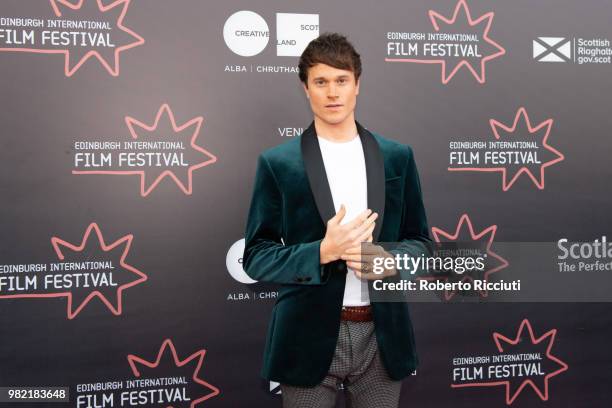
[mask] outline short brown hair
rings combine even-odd
[[[360,55],[356,51],[352,44],[347,39],[347,37],[337,33],[324,33],[317,38],[311,41],[301,55],[298,66],[300,79],[307,87],[308,73],[308,69],[319,63],[328,65],[338,69],[349,70],[353,72],[357,82],[362,72]]]

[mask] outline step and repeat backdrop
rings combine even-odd
[[[599,291],[598,297],[580,302],[485,303],[460,301],[448,293],[443,302],[411,304],[421,366],[404,382],[401,407],[604,407],[610,399],[612,309],[602,296],[601,280],[612,273],[611,167],[612,4],[606,1],[534,0],[327,1],[71,0],[2,0],[0,7],[0,74],[2,106],[0,113],[0,387],[60,387],[52,396],[65,402],[14,403],[19,394],[3,389],[1,406],[98,407],[281,407],[280,387],[258,376],[268,320],[278,289],[249,279],[242,269],[243,236],[258,153],[300,135],[313,118],[297,76],[298,57],[309,41],[325,31],[346,33],[361,54],[364,67],[356,118],[372,131],[412,146],[419,169],[431,232],[436,240],[484,241],[497,262],[486,277],[493,282],[512,278],[512,259],[494,246],[502,242],[549,242],[558,248],[526,272],[554,271]]]

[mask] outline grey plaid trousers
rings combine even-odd
[[[402,381],[394,381],[390,379],[380,358],[374,330],[374,322],[363,322],[341,321],[338,341],[329,371],[321,383],[313,387],[295,387],[281,384],[283,408],[334,408],[339,388],[343,385],[347,408],[398,408]]]

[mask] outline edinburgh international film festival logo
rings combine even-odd
[[[73,76],[88,60],[97,60],[110,75],[117,77],[120,73],[120,60],[123,52],[143,44],[144,39],[123,23],[131,0],[32,0],[28,1],[18,0],[3,0],[0,15],[0,51],[7,52],[43,54],[64,54],[64,72],[67,77]]]
[[[67,298],[67,319],[73,319],[91,302],[97,297],[113,315],[121,315],[123,310],[123,295],[125,291],[146,281],[148,276],[128,262],[127,258],[129,254],[133,238],[131,234],[126,235],[111,243],[106,241],[98,224],[92,222],[85,231],[79,244],[57,237],[52,237],[51,242],[56,258],[47,263],[39,263],[0,265],[0,299],[47,298]]]
[[[532,181],[536,188],[543,190],[545,186],[545,172],[552,166],[564,160],[564,155],[549,143],[554,119],[548,119],[536,124],[532,122],[525,108],[521,107],[517,111],[511,124],[506,124],[495,119],[490,119],[489,123],[494,139],[486,141],[450,141],[449,146],[449,165],[448,170],[452,172],[468,172],[501,173],[501,185],[503,191],[508,191],[517,181],[522,174]]]
[[[548,401],[550,396],[551,380],[557,376],[568,370],[568,365],[553,353],[557,329],[552,329],[541,335],[537,335],[528,319],[523,319],[515,335],[507,336],[497,332],[493,332],[493,340],[497,351],[489,355],[463,356],[452,358],[451,378],[452,378],[451,388],[505,387],[505,403],[510,405],[517,401],[527,403],[528,399],[533,400],[533,395],[529,395],[529,389],[542,401]]]
[[[495,274],[501,271],[509,265],[508,261],[494,251],[493,246],[498,225],[492,225],[477,232],[468,214],[463,214],[459,219],[454,231],[450,232],[437,227],[432,227],[431,230],[435,243],[459,243],[461,248],[455,250],[454,255],[463,256],[477,256],[483,259],[484,267],[480,269],[475,269],[468,272],[454,273],[441,277],[419,277],[418,280],[423,280],[440,282],[451,288],[445,288],[439,292],[439,296],[442,301],[449,302],[461,291],[462,296],[476,296],[481,299],[488,297],[491,290],[495,291],[504,281],[490,278]],[[456,251],[464,251],[469,253],[457,254]]]
[[[446,13],[429,10],[429,16],[433,31],[390,31],[386,33],[386,62],[397,63],[433,64],[441,66],[441,82],[446,84],[463,68],[472,74],[479,84],[486,83],[486,73],[487,63],[505,54],[505,49],[490,37],[490,33],[495,12],[488,12],[478,17],[474,17],[466,0],[458,0],[451,16]]]
[[[133,407],[137,406],[146,407],[171,408],[197,408],[207,406],[206,402],[212,398],[220,395],[220,390],[209,382],[202,378],[204,359],[207,351],[203,348],[189,355],[179,354],[171,339],[165,339],[156,355],[148,355],[144,357],[131,354],[127,355],[127,361],[134,378],[120,380],[107,378],[98,382],[80,384],[76,385],[75,407],[80,408],[105,407]]]
[[[204,119],[200,116],[178,124],[173,112],[168,104],[163,104],[151,121],[144,122],[129,116],[125,117],[126,132],[132,136],[126,140],[104,141],[74,141],[73,146],[73,175],[101,175],[140,176],[140,195],[146,197],[165,179],[173,181],[181,192],[190,196],[193,191],[193,172],[216,162],[218,158],[200,145],[199,137]]]

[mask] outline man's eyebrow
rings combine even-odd
[[[343,75],[336,76],[335,79],[344,79],[349,78],[349,75],[345,74],[341,74]],[[320,76],[321,77],[314,77],[313,79],[314,81],[319,80],[323,80],[327,81],[328,79],[328,78]]]

